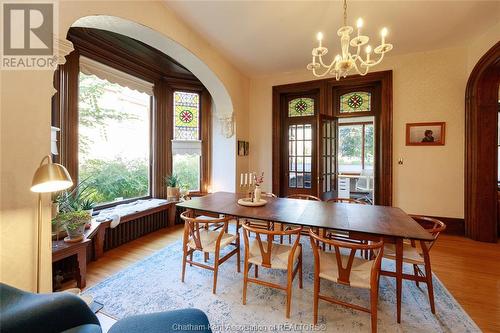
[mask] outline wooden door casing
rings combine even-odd
[[[280,176],[281,180],[280,182],[282,186],[280,192],[282,196],[286,196],[294,194],[300,194],[317,195],[317,165],[315,157],[317,147],[316,128],[318,109],[318,97],[317,93],[304,93],[302,94],[287,94],[284,98],[284,102],[281,109],[282,115],[281,133],[280,134],[282,151],[281,160],[281,168],[283,171]],[[310,116],[304,116],[288,117],[288,108],[289,102],[298,98],[312,98],[314,101],[314,115]],[[306,154],[305,150],[306,142],[311,142],[311,148],[310,154]],[[306,157],[311,159],[310,170],[306,172]],[[309,174],[310,180],[310,186],[306,187],[306,174]],[[296,137],[292,140],[290,140],[291,131],[295,130]],[[306,138],[306,127],[310,128],[310,138]],[[291,179],[295,174],[295,186],[291,186],[292,182]],[[290,167],[291,162],[290,159],[294,160],[294,168]],[[299,153],[299,143],[301,143],[302,151]],[[297,135],[302,128],[302,136]],[[302,175],[302,181],[299,183],[300,175]],[[299,164],[299,157],[303,161]],[[289,152],[294,149],[293,155]],[[300,164],[302,164],[302,168],[298,169]]]

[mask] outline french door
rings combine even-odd
[[[283,173],[281,175],[281,195],[286,196],[294,194],[300,194],[317,195],[317,165],[315,156],[316,152],[316,127],[317,99],[316,95],[291,95],[286,97],[283,109],[283,118],[281,136],[282,147],[287,147],[287,149],[283,149],[281,161]]]
[[[336,178],[337,172],[337,123],[336,118],[329,116],[324,116],[320,116],[319,133],[319,147],[318,151],[319,170],[320,176],[318,177],[319,191],[318,196],[322,197],[323,200],[326,200],[337,197],[336,185],[337,177]]]

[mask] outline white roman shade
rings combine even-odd
[[[88,58],[81,56],[80,59],[80,71],[87,75],[94,75],[101,79],[107,80],[108,82],[115,83],[120,85],[152,96],[153,94],[153,83],[148,82],[126,73]]]
[[[172,154],[175,155],[183,155],[185,154],[202,156],[202,141],[198,140],[172,140]]]

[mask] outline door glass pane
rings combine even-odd
[[[303,140],[304,138],[304,136],[303,125],[297,125],[297,140]]]
[[[307,156],[312,155],[312,142],[310,141],[305,141],[304,144],[304,155]]]
[[[303,174],[301,173],[297,173],[297,188],[303,188],[304,186],[303,182],[304,178]]]
[[[340,113],[350,113],[363,112],[367,112],[371,111],[371,93],[367,92],[359,91],[357,92],[353,92],[345,94],[340,97]]]
[[[289,177],[289,187],[295,188],[297,183],[296,178],[296,174],[292,172],[290,172]]]
[[[304,171],[303,166],[303,157],[297,157],[297,171]]]
[[[290,157],[289,160],[289,171],[295,171],[295,157]]]
[[[304,176],[304,188],[306,188],[310,189],[312,184],[311,183],[311,173],[305,173]]]
[[[362,125],[339,125],[338,160],[339,172],[354,173],[358,173],[362,171]]]
[[[311,168],[312,158],[310,157],[305,157],[304,160],[304,171],[309,172],[311,172]]]
[[[314,115],[314,99],[310,98],[296,98],[292,100],[291,100],[288,105],[288,117],[310,116]]]
[[[305,125],[304,128],[304,139],[307,140],[311,140],[312,138],[312,129],[311,125]]]
[[[365,146],[364,165],[365,169],[373,169],[374,163],[374,126],[371,124],[367,125],[365,125]]]
[[[304,155],[304,142],[302,141],[297,141],[297,155]]]

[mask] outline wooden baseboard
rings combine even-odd
[[[446,228],[444,232],[446,234],[454,235],[465,236],[465,220],[462,218],[438,217],[440,216],[428,216],[440,220],[446,224]]]

